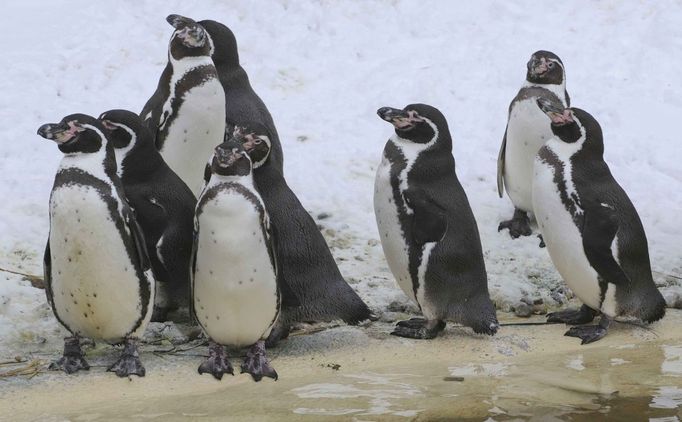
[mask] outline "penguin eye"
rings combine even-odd
[[[255,144],[261,144],[263,142],[262,139],[258,138],[257,137],[254,141]]]
[[[550,69],[554,68],[555,64],[554,62],[549,62],[548,67]]]

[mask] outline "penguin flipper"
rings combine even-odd
[[[45,290],[47,298],[49,304],[54,310],[53,293],[51,283],[51,257],[50,244],[48,239],[45,250],[43,263],[44,269],[44,280]]]
[[[408,188],[404,194],[407,205],[413,210],[412,227],[412,232],[417,242],[421,244],[440,241],[444,236],[447,231],[448,225],[445,215],[444,209],[433,200],[424,190],[416,188]]]
[[[190,256],[189,275],[190,288],[189,291],[189,311],[190,319],[194,321],[195,324],[198,324],[198,320],[195,315],[194,300],[194,276],[196,269],[196,259],[197,255],[198,245],[199,228],[198,221],[195,216],[194,223],[194,227],[192,245]]]
[[[604,203],[598,203],[584,207],[583,228],[582,232],[583,240],[583,246],[587,258],[590,264],[604,280],[615,285],[620,286],[630,284],[630,279],[616,260],[613,255],[611,247],[614,239],[619,229],[617,217],[615,210],[611,205]]]
[[[505,129],[505,134],[504,134],[500,150],[498,155],[497,168],[497,180],[498,194],[502,199],[504,191],[504,169],[505,165],[507,133],[507,129]]]
[[[139,260],[140,266],[143,272],[151,269],[151,261],[149,257],[143,232],[136,219],[133,209],[126,203],[123,204],[123,211],[124,219],[133,239],[135,251]]]
[[[266,215],[265,229],[266,227],[266,233],[269,237],[268,247],[268,251],[276,277],[276,281],[281,297],[281,306],[288,308],[301,307],[301,301],[286,281],[282,273],[279,268],[276,251],[277,234],[275,226],[269,223],[269,218]]]

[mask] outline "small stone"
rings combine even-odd
[[[318,220],[323,220],[328,218],[332,215],[331,214],[326,212],[323,212],[317,215],[317,217]]]
[[[527,304],[522,302],[515,306],[514,311],[515,315],[519,317],[526,318],[530,317],[532,314],[532,308]]]

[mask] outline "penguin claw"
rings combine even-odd
[[[575,325],[586,324],[592,322],[596,314],[592,309],[584,305],[579,309],[570,309],[547,314],[547,323],[564,323],[570,325]]]
[[[427,322],[426,318],[422,318],[416,317],[417,318],[412,318],[408,320],[399,321],[396,325],[400,327],[415,328],[420,328],[425,326]]]
[[[508,228],[511,237],[515,239],[521,236],[530,236],[532,232],[530,225],[530,221],[527,213],[519,209],[515,209],[512,219],[501,222],[498,227],[498,232]]]
[[[221,380],[224,374],[230,373],[229,374],[234,375],[234,371],[232,366],[228,359],[223,346],[222,346],[212,342],[209,345],[209,357],[199,366],[198,370],[199,374],[210,373],[216,379]]]
[[[264,376],[272,378],[277,381],[278,377],[278,374],[270,364],[265,355],[265,347],[263,341],[257,341],[247,353],[247,355],[241,366],[241,372],[250,374],[256,382],[260,381]]]
[[[64,349],[63,356],[49,365],[48,369],[53,370],[61,370],[69,374],[75,373],[80,370],[89,370],[90,366],[85,359],[80,344],[80,337],[72,337],[64,338]]]
[[[83,356],[63,356],[56,361],[52,362],[49,366],[49,370],[61,370],[68,374],[74,373],[80,370],[89,370],[89,364],[85,360]]]
[[[138,351],[134,340],[125,339],[124,349],[119,358],[115,363],[108,367],[107,372],[115,372],[118,377],[126,377],[132,375],[136,375],[140,377],[145,377],[146,371],[140,360]]]
[[[413,319],[398,322],[394,330],[391,335],[408,338],[419,339],[434,339],[445,327],[445,322],[440,320],[429,320],[421,318],[411,318]]]
[[[607,333],[607,329],[599,325],[585,325],[572,327],[564,334],[566,336],[579,338],[582,340],[581,344],[583,345],[597,341],[604,337]]]

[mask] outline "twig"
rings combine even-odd
[[[653,274],[654,273],[668,277],[679,280],[682,280],[682,277],[673,275],[671,274],[664,273],[659,271],[652,270]]]
[[[27,375],[31,376],[31,378],[41,372],[42,367],[45,362],[39,359],[33,359],[29,364],[25,366],[0,373],[0,378],[4,378],[16,376]]]
[[[45,289],[43,277],[24,273],[0,267],[0,271],[9,273],[22,276],[30,282],[33,287],[41,289]]]

